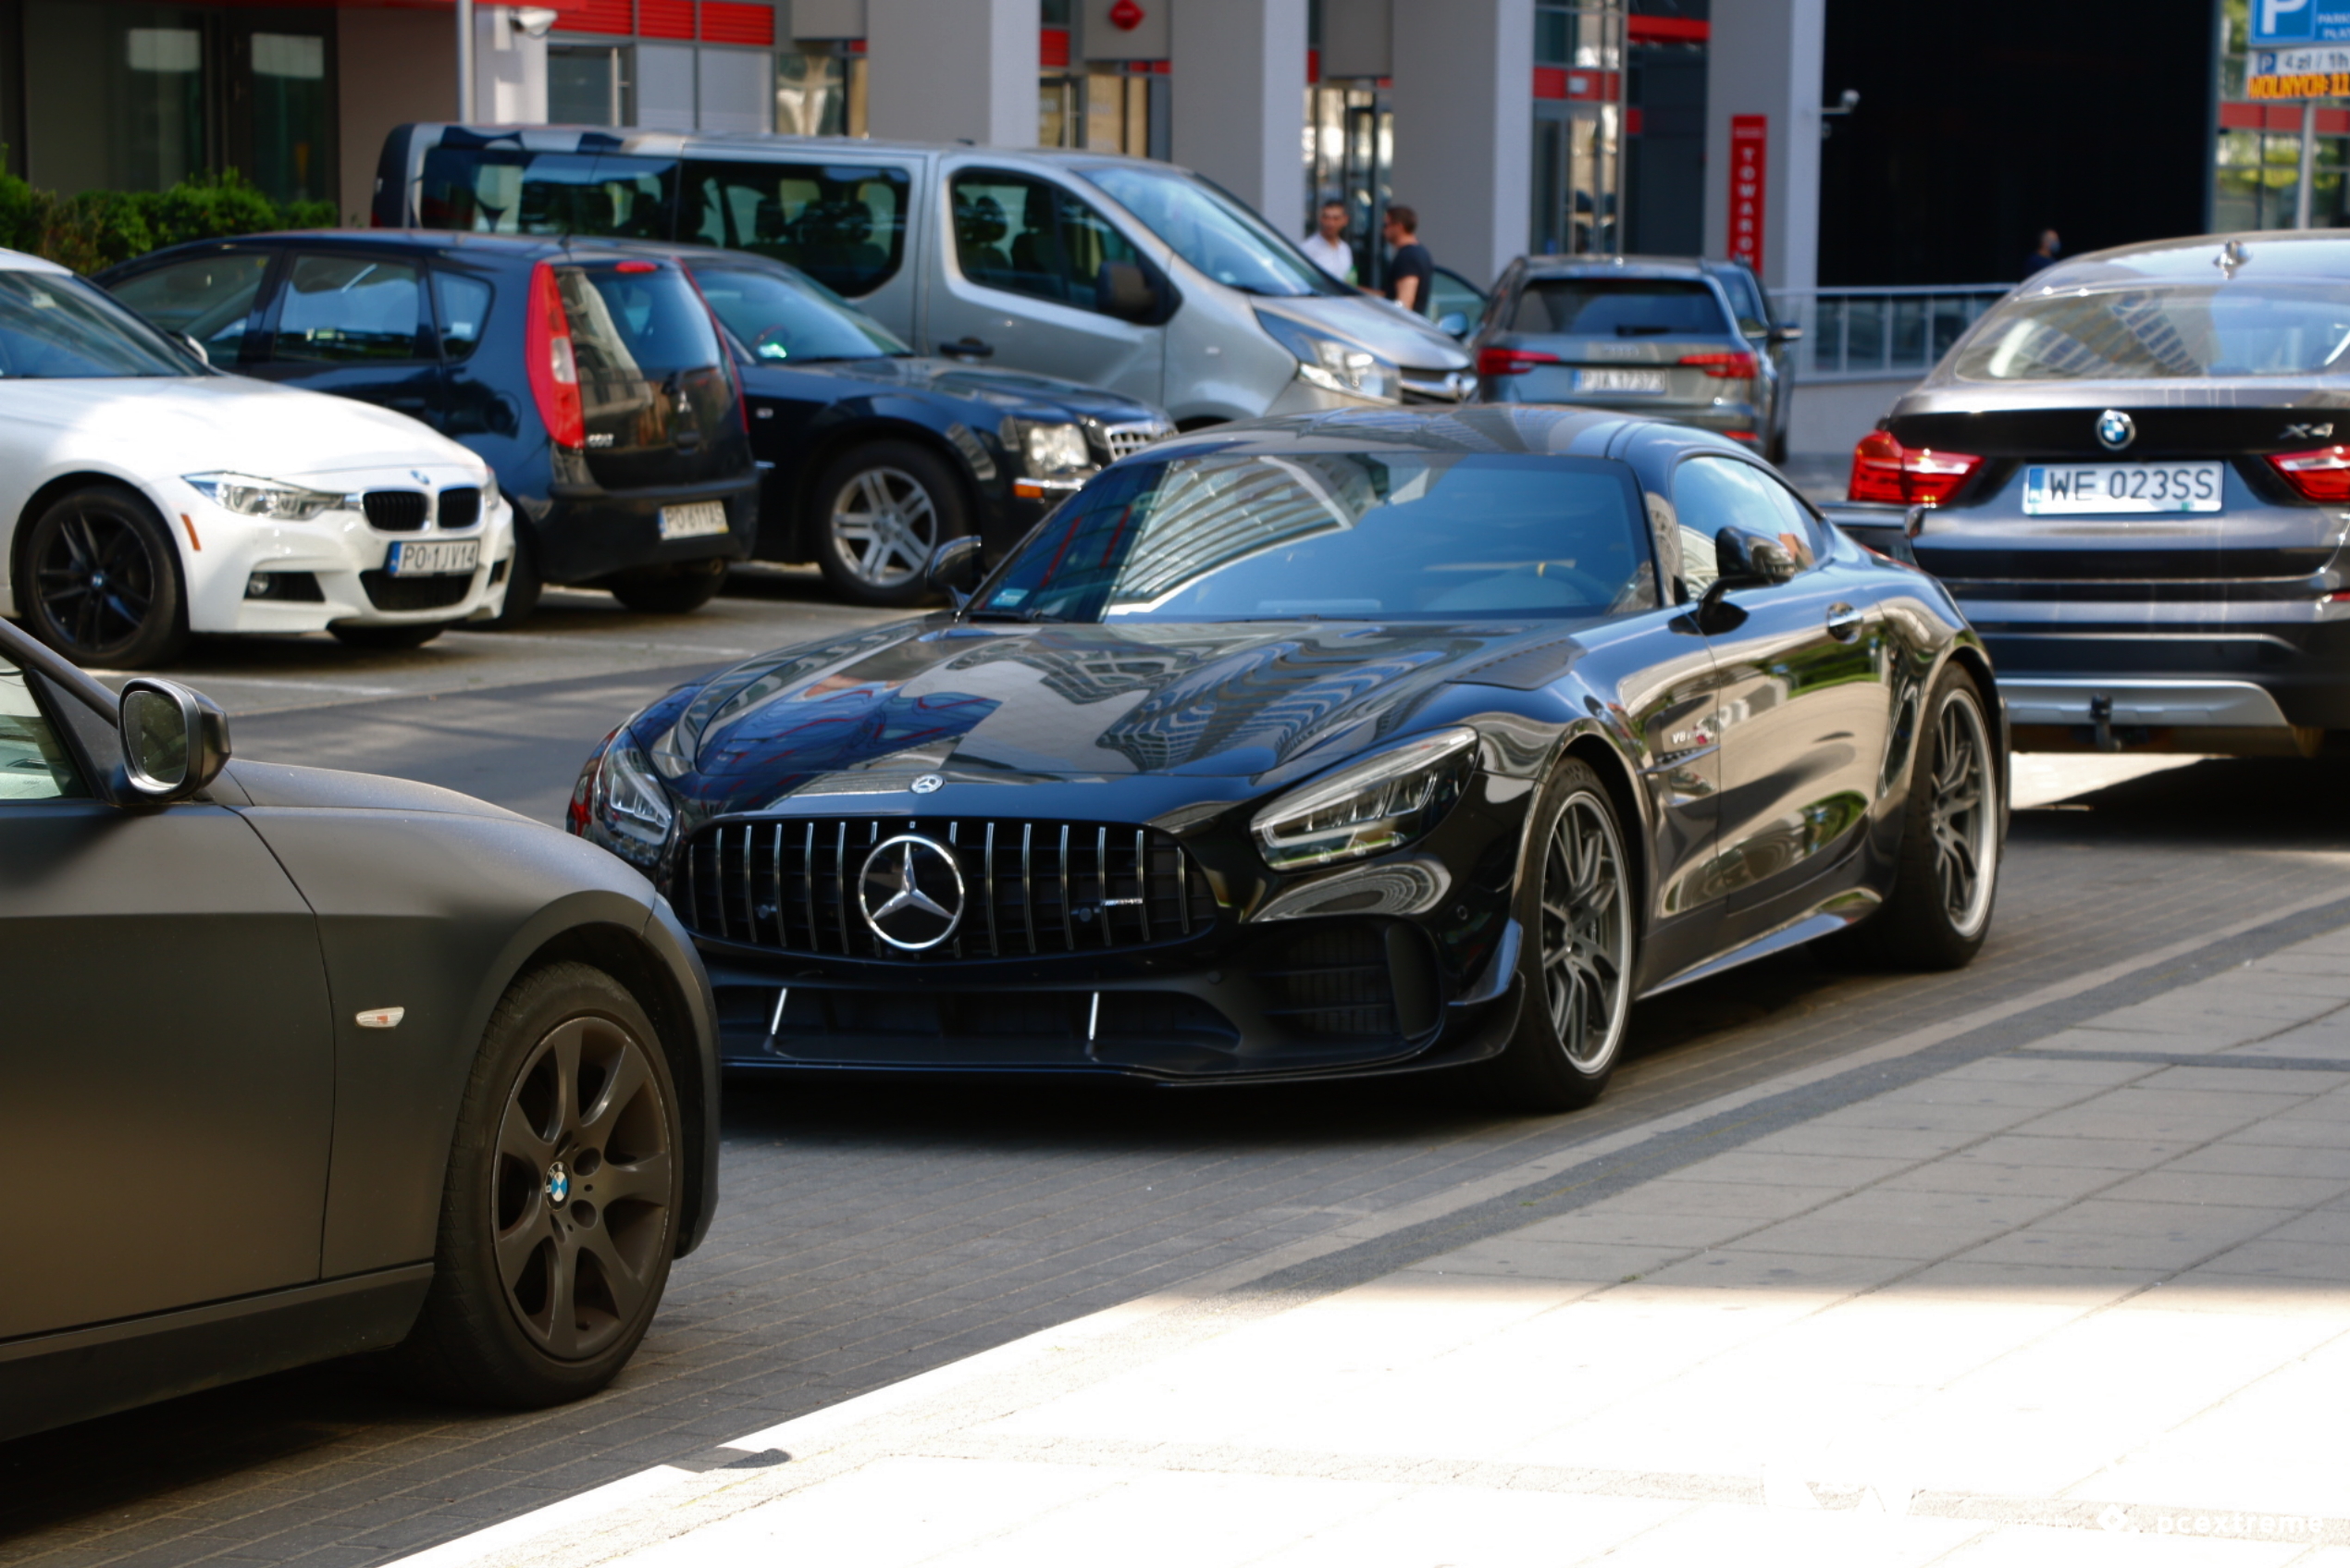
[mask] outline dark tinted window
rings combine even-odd
[[[1768,325],[1769,315],[1762,294],[1752,274],[1743,266],[1733,266],[1715,275],[1729,297],[1735,313],[1744,321]]]
[[[1139,252],[1098,214],[1070,193],[1045,181],[996,171],[968,170],[956,174],[951,185],[959,266],[973,283],[1087,309],[1100,309],[1107,298],[1100,274],[1107,262],[1140,264]]]
[[[418,208],[424,227],[479,232],[566,234],[668,240],[676,185],[676,165],[671,160],[616,155],[531,152],[511,147],[464,148],[440,146],[426,153]]]
[[[450,359],[464,358],[478,344],[493,296],[492,287],[483,280],[436,270],[434,274],[434,287],[444,352]]]
[[[1010,562],[982,611],[1049,620],[1183,622],[1295,619],[1446,619],[1477,616],[1585,617],[1645,610],[1659,602],[1642,514],[1626,470],[1612,463],[1529,456],[1379,451],[1200,455],[1113,468],[1078,495]]]
[[[2085,290],[2013,297],[1996,307],[1959,352],[1954,372],[1969,379],[2005,380],[2335,374],[2350,366],[2350,293],[2340,287],[2228,281],[2185,286]]]
[[[868,294],[896,275],[903,262],[910,179],[906,170],[885,167],[695,160],[686,166],[687,215],[681,237],[772,257],[793,265],[835,291],[847,295]]]
[[[772,271],[744,266],[697,264],[694,276],[713,313],[759,361],[781,364],[876,357],[911,352],[895,334],[821,287]]]
[[[557,274],[581,377],[660,378],[679,371],[706,368],[720,364],[719,342],[709,314],[682,272],[666,266],[649,271],[624,271],[614,268],[558,267]]]
[[[201,341],[216,364],[234,364],[243,346],[249,315],[271,261],[267,253],[234,252],[208,255],[162,266],[118,284],[112,291],[128,305],[155,324]]]
[[[1677,335],[1720,336],[1733,329],[1716,295],[1702,282],[1593,278],[1530,280],[1524,288],[1512,320],[1512,329],[1525,333],[1627,337]]]
[[[428,346],[420,352],[419,332],[425,321],[419,275],[414,265],[361,255],[295,255],[279,301],[271,356],[278,361],[326,364],[374,361],[406,361],[428,356]]]

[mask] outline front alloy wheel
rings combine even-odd
[[[852,450],[829,466],[815,487],[818,563],[836,593],[853,602],[879,607],[901,607],[918,602],[928,593],[924,573],[937,545],[972,531],[959,478],[938,455],[910,442],[889,441]]]
[[[142,498],[119,487],[100,484],[63,496],[34,521],[26,548],[32,628],[43,641],[83,667],[141,668],[167,662],[184,648],[188,636],[177,551],[162,525]]]

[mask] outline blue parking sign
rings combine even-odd
[[[2250,0],[2251,44],[2258,46],[2350,42],[2350,0]]]

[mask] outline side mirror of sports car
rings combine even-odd
[[[230,756],[228,721],[221,708],[197,692],[167,681],[142,677],[130,682],[123,690],[118,716],[125,774],[133,791],[149,802],[163,804],[187,799],[204,791],[218,776]]]
[[[983,542],[978,535],[965,535],[945,541],[936,548],[927,565],[924,581],[931,591],[947,593],[959,610],[967,600],[983,574]]]
[[[1725,603],[1725,595],[1736,590],[1769,586],[1788,581],[1800,568],[1794,552],[1777,539],[1728,525],[1715,535],[1716,576],[1700,600],[1696,618],[1701,629],[1707,632],[1727,630],[1744,616]]]

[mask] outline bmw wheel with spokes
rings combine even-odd
[[[1587,764],[1572,759],[1560,766],[1540,797],[1519,895],[1520,970],[1526,994],[1515,1031],[1503,1053],[1486,1067],[1497,1098],[1512,1109],[1544,1112],[1576,1108],[1598,1099],[1615,1067],[1627,1029],[1637,939],[1633,874],[1616,810],[1605,787]]]
[[[836,592],[854,602],[888,608],[916,603],[928,593],[924,574],[933,551],[944,541],[971,532],[966,503],[958,477],[935,453],[909,442],[889,441],[854,449],[830,465],[814,487],[817,562]]]
[[[22,557],[31,591],[21,599],[35,634],[58,651],[84,667],[129,669],[165,664],[180,653],[189,636],[179,556],[169,535],[144,499],[119,486],[95,484],[60,497],[33,520]]]
[[[1973,679],[1954,664],[1937,679],[1922,709],[1899,848],[1892,870],[1892,886],[1878,912],[1850,933],[1849,949],[1865,960],[1898,969],[1945,969],[1963,967],[1978,953],[1990,926],[2004,836],[2005,767],[1995,745],[1986,702]]]
[[[578,1398],[602,1388],[635,1352],[661,1300],[676,1244],[683,1188],[676,1097],[654,1028],[632,996],[610,976],[580,964],[559,964],[526,976],[500,1005],[475,1070],[451,1155],[432,1293],[402,1355],[422,1377],[451,1398],[529,1407]]]

